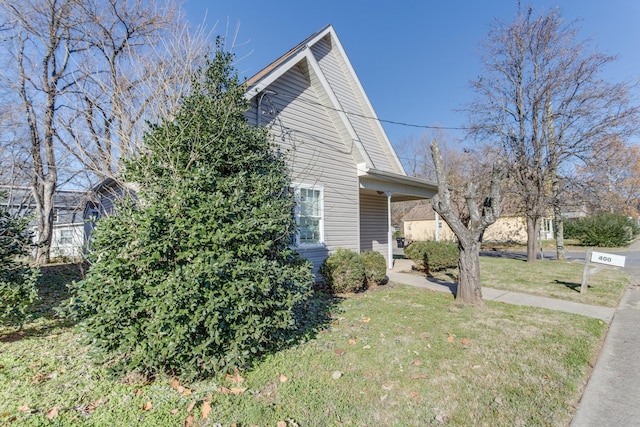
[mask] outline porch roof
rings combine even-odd
[[[413,200],[430,199],[437,193],[437,184],[413,177],[370,168],[359,168],[358,173],[361,192],[391,193],[391,202],[397,202]]]

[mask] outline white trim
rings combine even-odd
[[[307,249],[317,247],[325,247],[325,236],[324,227],[325,221],[324,198],[324,186],[301,183],[292,183],[290,187],[294,189],[296,198],[295,217],[297,225],[300,226],[300,215],[299,190],[303,189],[315,191],[319,192],[319,222],[318,226],[319,238],[319,243],[304,243],[300,242],[300,235],[298,231],[295,235],[295,243],[296,247]]]

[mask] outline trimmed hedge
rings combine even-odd
[[[414,261],[417,269],[428,272],[433,271],[438,271],[457,267],[459,255],[459,251],[457,243],[446,241],[418,241],[413,243],[405,249],[405,255]]]
[[[570,239],[575,239],[579,240],[581,244],[586,246],[607,247],[614,247],[627,246],[640,231],[640,229],[635,222],[624,214],[616,213],[604,213],[592,217],[567,220],[564,224],[564,237]]]
[[[381,253],[373,251],[366,251],[359,254],[364,264],[366,280],[368,285],[372,285],[374,284],[379,285],[383,283],[386,277],[386,273],[387,269],[386,260]]]
[[[363,290],[366,286],[367,278],[366,280],[365,265],[361,257],[357,252],[350,250],[339,248],[337,251],[326,258],[321,267],[320,271],[326,283],[333,293],[357,292]]]

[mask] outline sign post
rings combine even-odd
[[[585,268],[583,274],[583,278],[580,293],[584,294],[588,286],[588,282],[591,272],[591,263],[594,263],[608,265],[619,267],[624,267],[625,263],[625,256],[592,251],[592,249],[588,249],[585,258]],[[603,267],[597,267],[593,270],[598,271]]]

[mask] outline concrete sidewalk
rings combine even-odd
[[[598,360],[580,401],[570,427],[633,426],[640,426],[640,277],[633,270],[631,283],[625,292],[617,309],[582,304],[492,289],[483,287],[483,299],[521,305],[540,307],[584,315],[610,322],[610,327]],[[455,293],[456,284],[432,282],[421,275],[402,272],[411,270],[412,260],[397,260],[393,270],[388,272],[388,276],[391,281],[439,291]]]
[[[613,318],[616,308],[596,306],[525,294],[506,291],[483,287],[482,292],[484,301],[496,301],[519,305],[546,308],[558,311],[562,311],[600,319],[610,323]],[[433,290],[447,292],[455,294],[456,290],[456,284],[429,280],[423,275],[405,272],[411,270],[414,262],[404,259],[395,260],[394,269],[386,273],[390,281]]]

